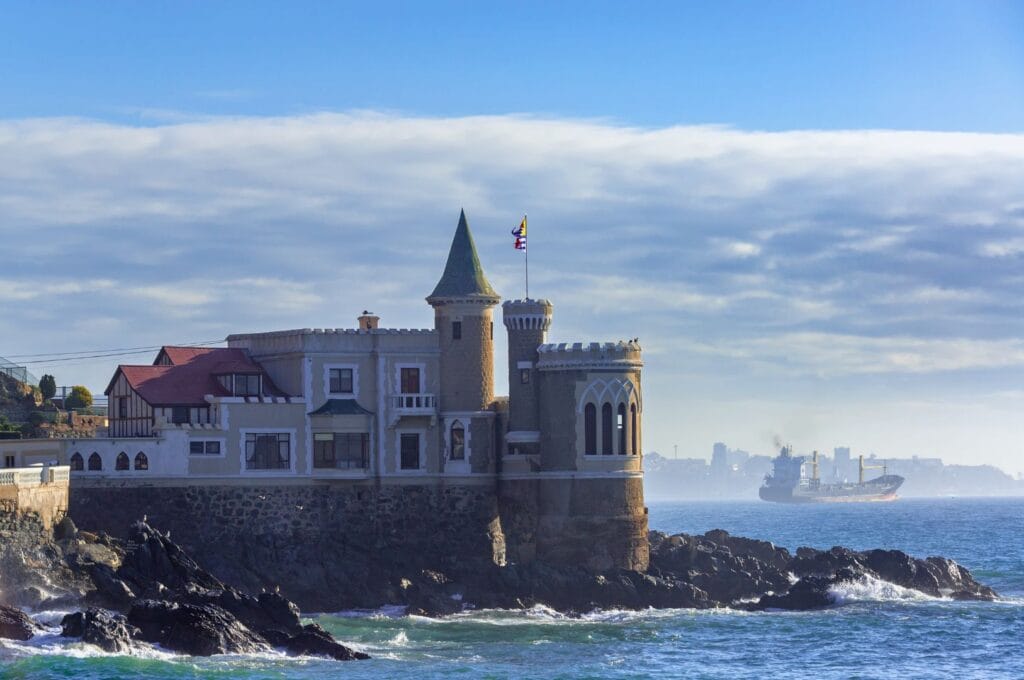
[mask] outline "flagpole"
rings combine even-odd
[[[529,300],[529,271],[528,264],[529,242],[527,238],[525,253],[525,283],[526,299]],[[524,223],[527,219],[527,217],[524,213]]]

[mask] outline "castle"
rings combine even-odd
[[[119,366],[108,385],[108,438],[65,441],[62,456],[72,471],[71,511],[77,522],[100,528],[112,523],[111,511],[162,513],[188,531],[220,521],[239,529],[252,522],[283,523],[292,515],[307,517],[286,526],[311,531],[326,521],[340,531],[359,532],[358,524],[373,524],[376,538],[427,518],[394,515],[436,515],[416,531],[467,532],[494,560],[584,565],[594,569],[646,569],[648,544],[641,469],[642,433],[641,349],[637,342],[546,344],[554,308],[548,300],[510,300],[500,306],[508,339],[508,398],[494,396],[494,312],[501,300],[486,278],[464,212],[459,220],[442,276],[425,301],[434,309],[435,328],[420,330],[382,328],[378,317],[364,312],[353,329],[307,329],[230,335],[225,348],[164,347],[150,366]]]

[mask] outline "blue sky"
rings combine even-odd
[[[1024,468],[1024,103],[1024,9],[1013,3],[537,3],[498,4],[178,3],[6,3],[0,13],[0,230],[8,257],[0,277],[0,356],[207,340],[238,331],[350,325],[364,307],[380,312],[389,326],[430,326],[432,315],[422,299],[436,282],[460,207],[466,207],[490,279],[505,297],[521,296],[521,263],[507,235],[523,211],[531,214],[531,290],[556,302],[555,342],[640,337],[646,351],[646,449],[706,457],[714,440],[766,454],[777,436],[803,449],[844,446],[881,455],[941,455],[948,461],[996,463],[1016,473]],[[53,364],[59,382],[103,387],[117,359]]]

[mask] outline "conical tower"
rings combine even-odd
[[[439,336],[440,362],[440,386],[439,409],[445,431],[445,460],[455,464],[446,465],[446,469],[485,472],[494,470],[493,439],[492,431],[494,412],[489,410],[494,398],[493,310],[501,298],[487,282],[465,214],[462,210],[452,242],[444,272],[434,290],[425,300],[435,309],[435,327]],[[453,444],[461,438],[465,444],[458,448]],[[461,429],[461,433],[452,434],[452,428]]]

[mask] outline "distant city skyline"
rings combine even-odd
[[[0,33],[0,229],[7,257],[0,278],[0,357],[208,341],[234,332],[350,325],[364,308],[379,313],[385,326],[430,327],[433,319],[425,302],[461,207],[466,209],[490,280],[505,299],[523,296],[522,261],[509,233],[524,213],[530,214],[531,293],[556,305],[550,340],[639,338],[645,350],[645,449],[662,453],[708,451],[716,440],[753,452],[769,452],[778,438],[804,451],[841,445],[883,457],[941,457],[948,463],[990,463],[1016,475],[1024,471],[1024,221],[1024,10],[1017,3],[862,3],[838,5],[651,4],[625,9],[612,3],[375,5],[269,4],[146,3],[105,11],[90,3],[9,6]],[[150,354],[28,365],[33,373],[102,390],[117,363],[148,363]]]

